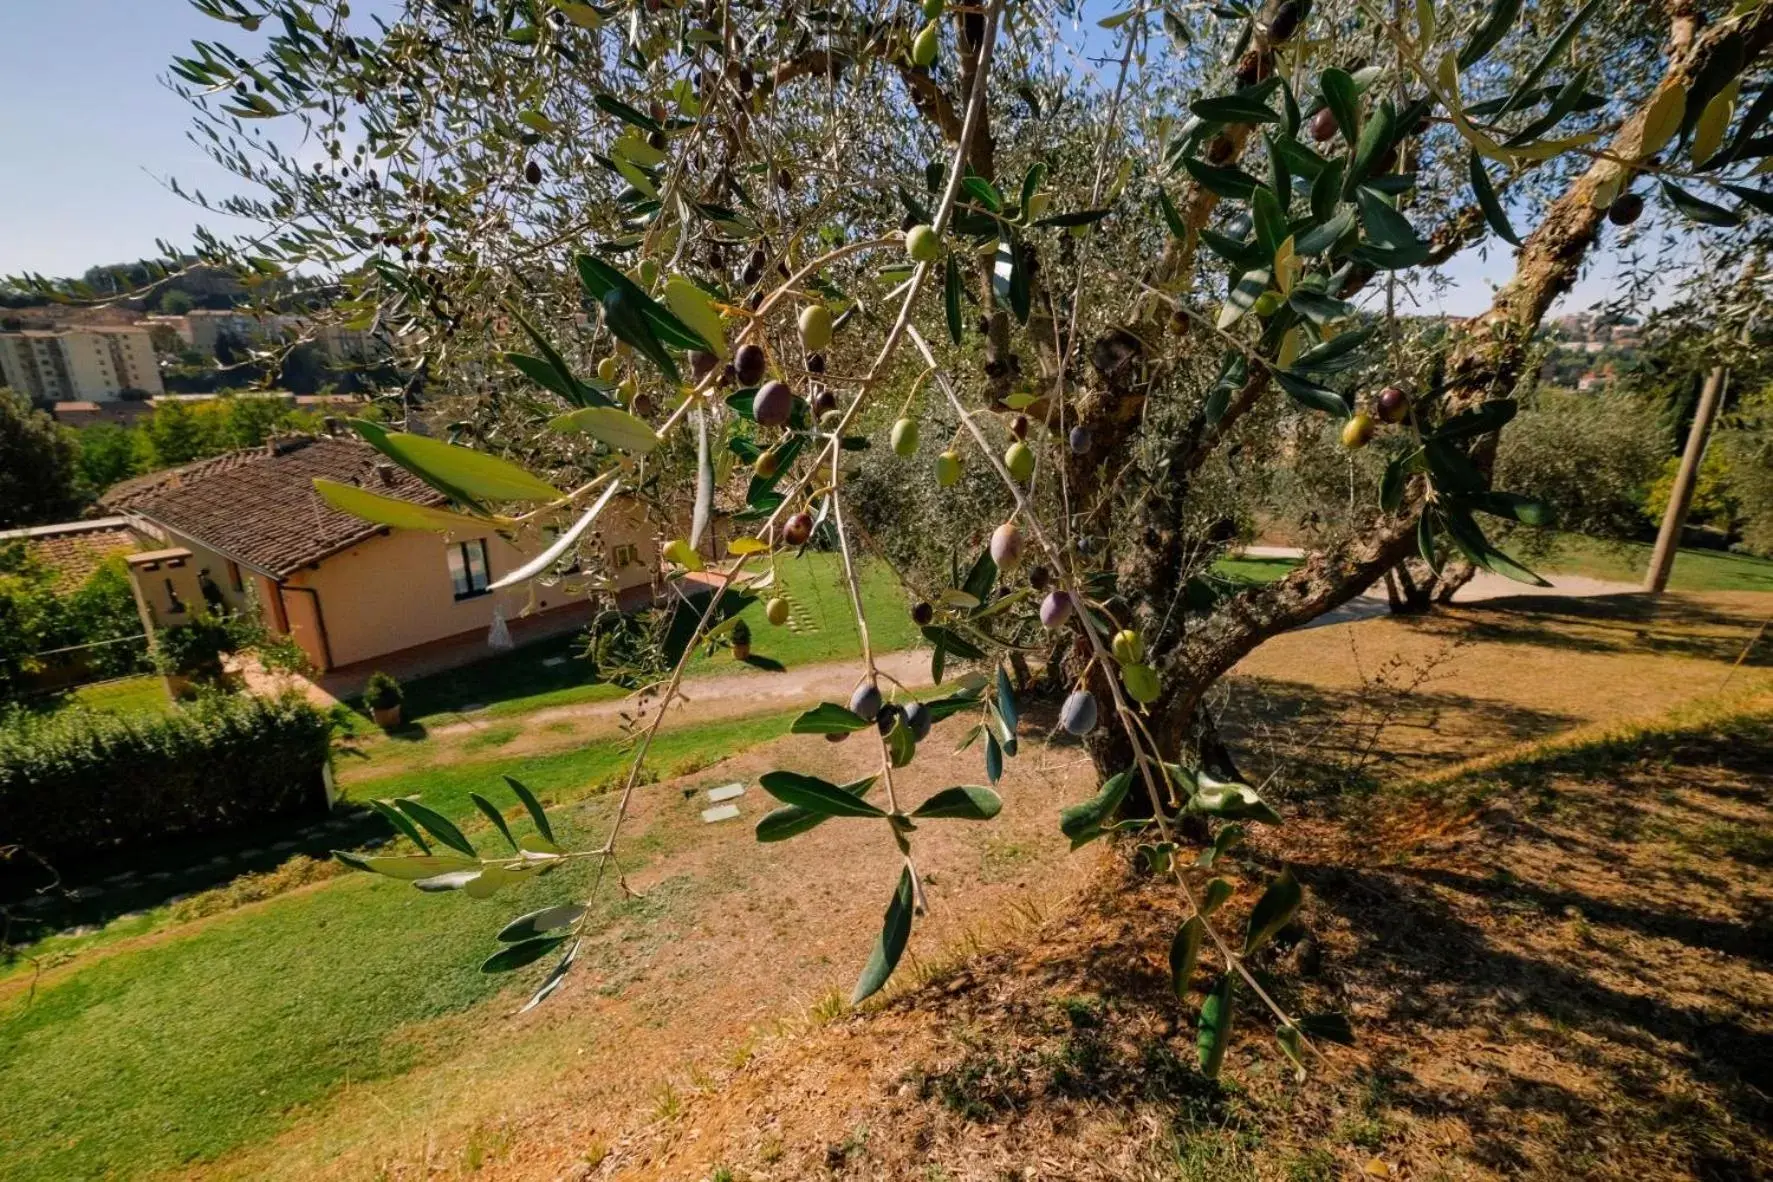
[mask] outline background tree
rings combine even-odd
[[[65,521],[77,515],[82,507],[75,447],[67,432],[46,413],[33,409],[25,396],[0,387],[0,528],[13,528]]]
[[[673,651],[726,624],[741,579],[818,537],[854,564],[864,543],[893,552],[920,590],[936,671],[980,664],[985,680],[918,712],[882,701],[865,630],[857,696],[810,713],[801,729],[879,732],[884,801],[786,769],[762,780],[786,805],[759,832],[781,838],[835,815],[880,820],[905,862],[858,998],[885,982],[922,902],[912,850],[917,824],[994,814],[992,790],[960,785],[912,807],[892,787],[930,714],[975,710],[988,780],[1015,751],[1016,697],[1002,662],[1056,648],[1073,721],[1105,781],[1100,795],[1066,812],[1063,830],[1081,843],[1124,823],[1146,836],[1150,868],[1175,878],[1182,915],[1172,959],[1183,987],[1203,946],[1224,974],[1202,1008],[1202,1066],[1216,1073],[1236,990],[1261,998],[1286,1053],[1344,1028],[1291,1016],[1248,965],[1299,903],[1290,874],[1274,880],[1238,942],[1221,931],[1197,860],[1172,856],[1184,832],[1222,849],[1241,822],[1279,819],[1235,773],[1206,705],[1213,684],[1264,639],[1346,602],[1413,553],[1432,568],[1451,555],[1530,582],[1536,577],[1494,547],[1478,518],[1542,521],[1543,505],[1491,483],[1498,433],[1512,419],[1539,325],[1609,225],[1645,254],[1622,300],[1685,249],[1711,269],[1756,232],[1745,213],[1773,205],[1749,175],[1767,152],[1769,8],[1759,4],[1375,3],[1371,0],[1131,7],[1106,17],[1091,71],[1054,53],[1077,14],[1063,5],[861,6],[418,2],[374,25],[328,0],[195,0],[199,8],[255,37],[244,52],[202,42],[172,64],[217,158],[261,191],[221,206],[266,228],[227,256],[247,276],[328,267],[340,317],[385,333],[410,374],[402,406],[491,457],[371,428],[364,437],[450,495],[460,516],[425,516],[334,486],[334,502],[391,525],[530,531],[575,520],[535,572],[564,557],[617,488],[648,499],[662,524],[704,520],[721,474],[748,463],[744,543],[683,621]],[[1313,495],[1312,551],[1295,574],[1228,594],[1208,568],[1286,480]],[[1461,249],[1515,247],[1513,273],[1486,312],[1457,327],[1408,325],[1398,314]],[[491,860],[436,828],[457,861],[361,863],[434,886],[492,889],[567,856],[613,859],[616,839],[577,856],[556,850],[536,809],[545,845]],[[857,496],[854,456],[867,446],[911,481],[961,490],[918,517]],[[554,926],[527,916],[489,968],[514,968],[576,936],[580,912]],[[618,832],[661,710],[642,737],[616,822]],[[666,555],[697,567],[696,526]],[[322,146],[317,166],[292,154],[297,140]],[[538,1001],[572,965],[571,943]]]

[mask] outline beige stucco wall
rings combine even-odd
[[[227,609],[239,612],[251,612],[258,605],[253,572],[240,567],[241,590],[236,590],[231,579],[228,559],[197,540],[138,519],[131,522],[131,527],[147,546],[176,546],[188,550],[192,556],[191,565],[194,579],[197,572],[206,570],[219,588]],[[200,598],[196,601],[199,607],[205,602]]]
[[[387,653],[490,627],[496,604],[508,619],[516,619],[528,606],[539,612],[570,603],[577,595],[563,587],[535,586],[533,604],[529,588],[514,588],[456,600],[447,557],[449,547],[463,540],[420,531],[392,530],[290,576],[283,596],[292,635],[318,664],[323,664],[318,643],[309,644],[311,596],[294,588],[317,591],[333,668],[373,659]],[[638,526],[622,522],[606,530],[602,541],[606,548],[634,544],[640,560],[618,573],[618,586],[649,582],[658,565],[654,543]],[[529,556],[491,533],[485,536],[490,580],[494,582],[525,562]]]

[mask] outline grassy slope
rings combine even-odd
[[[23,1181],[145,1171],[214,1156],[247,1140],[266,1136],[340,1084],[399,1072],[449,1045],[429,1024],[492,997],[505,979],[480,975],[475,966],[494,946],[490,936],[517,911],[568,899],[583,887],[588,868],[575,866],[494,901],[428,895],[365,875],[348,875],[86,963],[26,999],[15,992],[0,1008],[0,1176]],[[553,803],[576,799],[617,772],[627,755],[617,743],[598,743],[573,751],[518,760],[491,760],[365,782],[353,789],[361,797],[418,793],[428,804],[463,821],[474,815],[468,791],[509,802],[498,775],[512,773]],[[704,764],[781,734],[790,716],[772,714],[659,737],[653,763],[661,769]],[[573,813],[555,817],[556,828],[582,845],[596,838],[573,830]],[[646,863],[643,839],[625,846],[629,873]],[[594,826],[609,806],[599,801],[579,816]],[[476,838],[496,841],[483,823]]]

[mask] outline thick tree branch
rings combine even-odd
[[[1370,528],[1336,553],[1316,553],[1288,577],[1228,600],[1168,655],[1164,670],[1173,689],[1163,706],[1160,733],[1174,733],[1190,722],[1207,687],[1268,637],[1310,621],[1364,591],[1414,548],[1419,491],[1409,513],[1377,516]],[[1603,158],[1575,179],[1555,202],[1519,252],[1514,278],[1496,297],[1490,310],[1470,322],[1449,364],[1443,412],[1451,415],[1514,389],[1533,331],[1556,298],[1570,288],[1606,214],[1595,194],[1618,179],[1623,165]],[[1655,96],[1674,86],[1687,86],[1729,39],[1740,39],[1747,62],[1754,62],[1773,41],[1773,9],[1762,8],[1742,20],[1693,36],[1688,15],[1676,19],[1669,67],[1653,95],[1618,129],[1608,155],[1629,161],[1643,158],[1645,119]]]

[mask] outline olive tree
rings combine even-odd
[[[1300,1069],[1312,1041],[1348,1037],[1337,1015],[1299,1015],[1251,962],[1300,906],[1301,885],[1283,870],[1232,930],[1213,863],[1252,825],[1282,819],[1236,772],[1203,712],[1209,688],[1259,643],[1348,601],[1410,555],[1435,568],[1450,556],[1531,583],[1537,577],[1494,546],[1483,519],[1542,521],[1531,491],[1492,488],[1492,460],[1540,321],[1606,232],[1630,236],[1649,203],[1657,231],[1725,256],[1773,197],[1751,179],[1768,155],[1770,9],[1757,2],[1615,5],[1539,0],[1136,1],[1082,31],[1075,7],[1035,0],[946,3],[409,0],[393,19],[352,16],[343,0],[193,0],[238,33],[174,61],[175,84],[198,106],[197,139],[261,192],[220,205],[263,225],[248,242],[201,245],[265,281],[323,270],[334,285],[334,316],[385,341],[411,374],[392,425],[359,424],[363,438],[449,496],[450,508],[421,508],[348,486],[322,486],[332,503],[393,527],[555,537],[506,587],[601,559],[581,543],[614,496],[641,497],[669,524],[673,570],[711,569],[715,587],[672,621],[663,676],[606,840],[591,850],[562,850],[535,796],[513,783],[537,830],[520,838],[492,800],[475,798],[511,850],[485,856],[447,819],[409,800],[379,806],[423,853],[345,860],[431,889],[486,894],[574,858],[595,861],[597,890],[618,883],[617,839],[692,645],[719,632],[815,539],[840,551],[862,642],[855,695],[808,711],[791,729],[879,745],[878,773],[845,785],[787,767],[760,778],[782,805],[758,823],[759,840],[784,840],[828,821],[874,823],[901,863],[856,1001],[887,982],[924,907],[915,850],[922,826],[994,817],[1019,718],[1007,661],[1050,651],[1069,689],[1061,721],[1089,747],[1102,787],[1059,822],[1074,845],[1124,832],[1177,893],[1177,931],[1168,955],[1180,998],[1204,963],[1216,974],[1200,1010],[1202,1070],[1218,1073],[1237,995],[1251,995]],[[1265,469],[1334,473],[1352,494],[1294,574],[1230,594],[1205,575],[1235,515],[1254,511],[1263,484],[1238,475],[1247,456]],[[868,547],[911,553],[940,699],[918,703],[877,670],[855,571]],[[1466,249],[1509,253],[1513,273],[1481,316],[1424,330],[1402,313]],[[970,713],[986,781],[911,800],[896,779],[936,719]],[[536,1003],[566,978],[590,911],[574,904],[514,919],[487,969],[511,969],[558,952]],[[909,515],[857,497],[856,456],[890,450],[904,477],[950,491]],[[703,557],[717,492],[743,502],[728,552]],[[449,422],[449,442],[412,430],[422,420]]]

